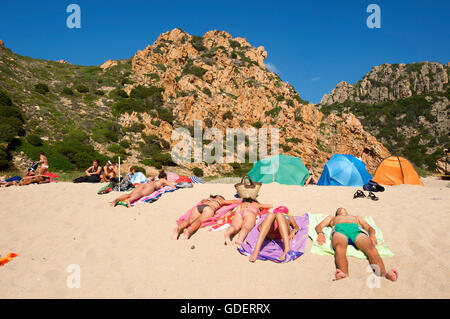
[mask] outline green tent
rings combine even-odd
[[[307,169],[300,158],[278,154],[258,161],[254,163],[253,167],[248,174],[255,182],[269,183],[276,182],[288,185],[299,185],[304,186],[304,184],[310,175]]]

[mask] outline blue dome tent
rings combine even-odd
[[[351,155],[341,154],[334,154],[326,164],[317,184],[317,185],[328,186],[362,186],[372,179],[372,177],[366,169],[365,163]]]

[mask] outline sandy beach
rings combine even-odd
[[[233,184],[195,184],[194,188],[168,193],[152,204],[140,204],[130,209],[121,206],[113,208],[108,204],[118,193],[97,195],[100,184],[57,183],[0,189],[1,209],[0,253],[2,257],[11,252],[18,253],[17,257],[0,269],[0,298],[450,298],[450,237],[448,233],[450,205],[450,191],[449,182],[426,177],[424,187],[403,185],[386,188],[385,193],[376,193],[381,200],[353,199],[354,187],[304,187],[273,184],[263,185],[258,198],[260,202],[287,206],[293,215],[308,213],[332,214],[340,206],[347,208],[350,213],[362,216],[372,216],[383,232],[386,243],[396,256],[384,259],[386,267],[399,269],[399,280],[393,283],[383,279],[380,288],[370,288],[366,285],[368,260],[349,258],[350,278],[336,282],[332,280],[334,273],[333,256],[321,256],[310,253],[312,242],[308,240],[305,254],[293,262],[278,264],[268,261],[257,261],[254,265],[234,247],[224,246],[223,232],[210,232],[204,227],[188,241],[169,239],[176,219],[200,199],[213,194],[221,194],[231,199],[235,192]],[[72,264],[80,265],[81,288],[67,288],[67,267]]]

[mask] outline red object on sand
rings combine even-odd
[[[7,263],[11,261],[14,258],[18,256],[17,254],[13,253],[9,253],[6,257],[2,258],[0,258],[0,266],[2,266]]]
[[[44,175],[49,177],[52,178],[56,178],[60,177],[56,174],[49,172],[45,173]]]

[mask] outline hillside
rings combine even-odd
[[[324,95],[319,106],[321,111],[326,114],[335,113],[351,112],[360,120],[366,130],[372,134],[380,141],[394,154],[404,155],[417,166],[430,171],[436,171],[436,163],[443,155],[443,149],[449,145],[450,122],[449,118],[450,98],[449,76],[450,72],[450,64],[444,65],[434,62],[423,62],[411,64],[385,64],[375,67],[356,84],[339,83],[335,89],[329,94]]]
[[[332,153],[349,153],[362,158],[372,172],[381,160],[389,154],[387,149],[361,127],[361,123],[351,114],[325,116],[316,106],[303,100],[292,86],[267,69],[263,63],[268,54],[263,47],[254,48],[243,38],[234,38],[225,31],[210,31],[201,36],[192,36],[177,28],[159,36],[155,42],[128,59],[106,62],[100,66],[77,66],[64,61],[49,61],[21,56],[4,47],[0,47],[0,87],[22,112],[24,120],[24,132],[17,132],[16,142],[3,144],[7,152],[14,155],[13,162],[17,167],[24,164],[30,157],[34,159],[42,148],[51,154],[49,164],[57,170],[83,169],[95,157],[104,158],[121,155],[127,165],[139,165],[149,170],[175,164],[170,159],[170,150],[177,141],[170,141],[172,129],[183,126],[193,131],[193,120],[202,120],[205,128],[214,127],[223,131],[227,128],[280,128],[280,153],[298,156],[319,173]],[[241,175],[252,164],[187,164],[185,169],[197,168],[197,174],[214,175]],[[0,121],[7,122],[4,117]]]

